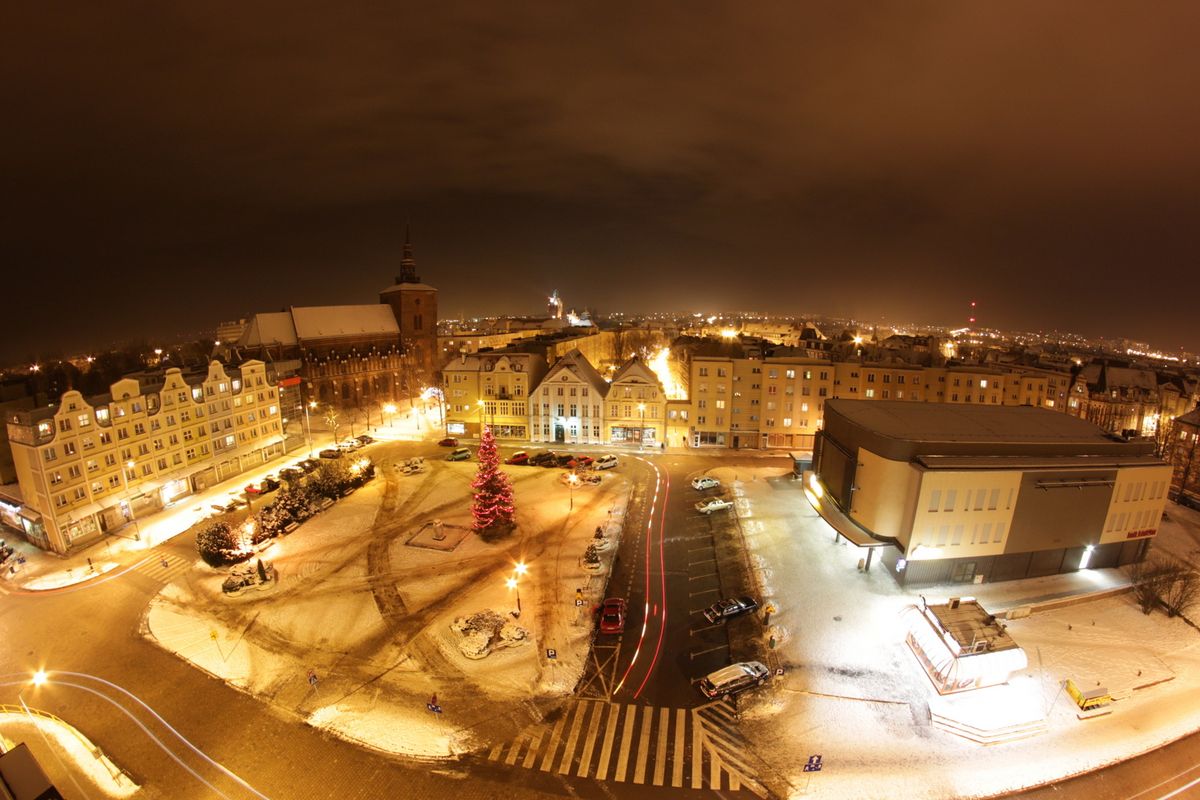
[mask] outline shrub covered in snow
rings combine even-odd
[[[251,555],[250,551],[243,549],[238,535],[227,522],[221,521],[212,524],[200,531],[195,539],[199,556],[209,565],[215,567],[238,563],[245,560]]]
[[[463,636],[458,645],[461,653],[468,658],[481,659],[487,656],[494,649],[517,646],[529,642],[528,632],[514,623],[506,620],[502,615],[490,609],[486,609],[467,617],[458,617],[451,625],[451,629]]]

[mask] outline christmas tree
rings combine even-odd
[[[484,427],[478,454],[479,467],[472,485],[474,492],[472,511],[475,531],[480,533],[491,532],[500,532],[511,526],[514,511],[512,487],[509,477],[499,469],[500,462],[495,440],[490,427]]]

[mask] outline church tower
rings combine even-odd
[[[436,385],[437,355],[437,288],[421,283],[416,271],[416,263],[407,226],[399,271],[394,284],[380,292],[380,302],[391,307],[400,331],[400,343],[411,368],[409,375],[401,376],[411,391],[427,386]]]

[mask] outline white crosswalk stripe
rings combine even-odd
[[[675,709],[614,703],[599,700],[577,699],[557,719],[529,727],[510,741],[494,745],[485,757],[495,763],[598,780],[681,788],[739,791],[743,789],[763,799],[768,791],[755,779],[751,765],[755,762],[737,731],[737,720],[731,708],[723,701],[692,709]]]
[[[151,558],[136,567],[136,571],[153,579],[167,582],[177,575],[187,570],[191,566],[189,561],[175,554],[156,551],[150,551]]]

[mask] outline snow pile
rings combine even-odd
[[[457,617],[451,625],[451,629],[462,637],[459,643],[459,651],[469,659],[483,659],[495,649],[518,646],[529,643],[528,632],[513,622],[508,621],[490,608],[467,617]]]

